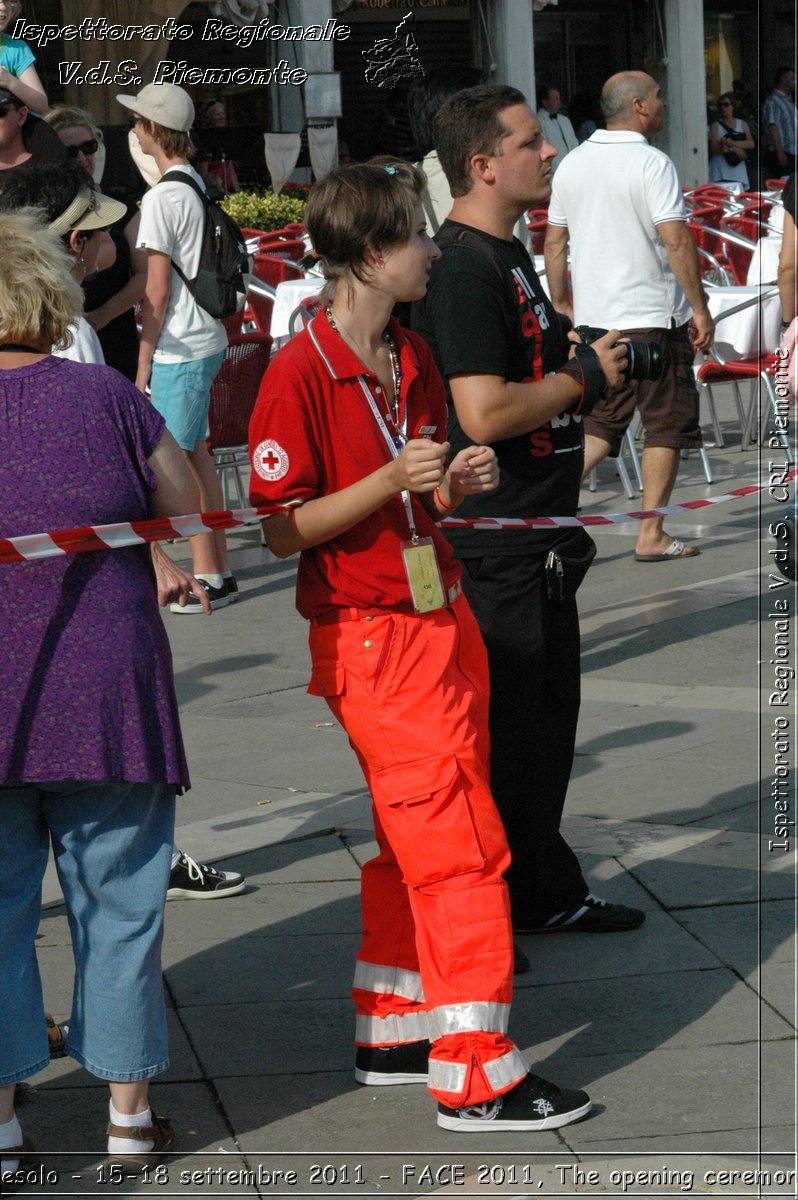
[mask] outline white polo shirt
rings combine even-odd
[[[684,324],[690,317],[690,307],[672,272],[657,226],[664,222],[687,219],[675,166],[665,154],[651,146],[643,135],[629,130],[596,130],[588,140],[567,155],[554,179],[548,218],[550,224],[569,228],[575,323],[616,329],[667,328]]]

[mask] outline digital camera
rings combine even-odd
[[[637,341],[631,340],[626,343],[628,359],[623,374],[626,379],[639,381],[660,379],[663,369],[663,354],[661,345],[657,342]],[[608,330],[584,325],[576,327],[575,331],[588,346],[606,334]]]

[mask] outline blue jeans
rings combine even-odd
[[[75,965],[74,991],[66,1051],[98,1078],[125,1083],[154,1076],[168,1067],[166,1019],[160,958],[164,911],[174,832],[175,790],[173,785],[68,781],[0,787],[0,1086],[17,1082],[43,1069],[49,1061],[41,982],[34,945],[41,913],[41,885],[48,859],[50,838],[69,919]]]

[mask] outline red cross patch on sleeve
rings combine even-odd
[[[258,444],[252,455],[252,464],[259,477],[268,482],[274,482],[284,478],[289,468],[290,462],[288,454],[274,439],[266,439]]]

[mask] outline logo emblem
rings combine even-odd
[[[364,76],[368,82],[377,86],[392,89],[403,80],[407,80],[426,75],[418,56],[418,47],[413,31],[406,27],[414,20],[414,14],[411,10],[399,23],[395,28],[393,37],[378,38],[373,46],[360,52],[368,63]]]
[[[275,441],[270,438],[261,442],[256,448],[253,455],[253,465],[256,472],[261,478],[269,482],[276,482],[285,476],[289,467],[289,457],[286,451]]]

